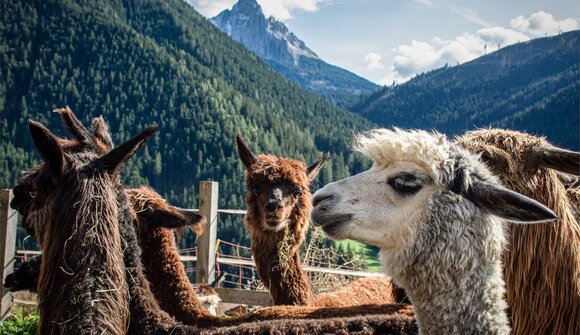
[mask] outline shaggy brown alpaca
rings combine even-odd
[[[321,159],[308,168],[298,160],[270,155],[254,155],[242,137],[238,135],[236,139],[239,155],[246,168],[246,197],[247,211],[245,222],[250,233],[251,247],[258,272],[263,283],[269,290],[275,305],[291,305],[331,307],[373,304],[395,303],[394,288],[391,279],[384,277],[374,277],[359,279],[339,291],[314,295],[308,278],[303,272],[299,253],[299,249],[304,239],[309,226],[309,215],[312,208],[310,186],[325,162],[326,158]]]
[[[126,332],[129,318],[129,299],[123,259],[123,244],[118,225],[115,188],[118,183],[118,169],[154,131],[154,126],[100,158],[89,151],[73,154],[65,153],[55,136],[38,122],[28,121],[33,141],[44,162],[38,173],[25,176],[22,183],[31,189],[32,203],[23,220],[34,227],[36,237],[44,253],[41,266],[38,291],[40,322],[39,329],[42,334],[61,333],[105,333],[121,334]]]
[[[173,231],[166,225],[160,227],[158,222],[174,222],[173,228],[180,228],[189,222],[195,221],[199,214],[182,210],[182,215],[194,216],[193,220],[186,218],[179,220],[179,214],[173,206],[169,206],[162,197],[149,188],[142,187],[138,189],[126,190],[132,200],[133,206],[137,213],[155,208],[156,215],[145,215],[137,221],[137,232],[140,246],[142,250],[142,260],[146,275],[151,285],[151,289],[158,301],[161,308],[181,322],[188,324],[195,324],[201,317],[207,317],[211,315],[202,305],[186,274],[184,266],[180,258]],[[203,230],[203,223],[197,220],[200,224],[194,226],[195,233],[200,234]]]
[[[490,129],[470,132],[459,138],[458,142],[473,152],[481,153],[482,157],[506,187],[537,200],[552,209],[560,219],[544,225],[510,225],[510,246],[504,255],[504,272],[514,334],[576,334],[580,328],[580,226],[572,208],[578,208],[578,202],[571,207],[570,199],[574,196],[572,192],[567,196],[566,191],[557,171],[580,176],[580,153],[563,150],[555,147],[542,138],[514,131]]]

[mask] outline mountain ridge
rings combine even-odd
[[[461,65],[441,68],[419,75],[405,83],[380,89],[353,106],[350,110],[384,127],[395,125],[401,127],[413,127],[434,129],[452,135],[471,129],[482,127],[507,127],[546,136],[557,144],[576,150],[580,149],[577,104],[569,96],[575,92],[569,88],[580,84],[580,31],[573,31],[556,36],[537,39],[509,46]],[[546,114],[541,125],[534,116],[542,107]],[[559,106],[561,110],[547,109],[547,101],[551,101],[550,106]],[[580,93],[575,91],[576,101]]]
[[[209,20],[211,22],[233,39],[243,45],[263,59],[277,71],[307,90],[324,96],[342,104],[349,104],[357,95],[375,90],[379,86],[357,75],[339,67],[329,64],[324,61],[301,40],[289,30],[285,24],[271,16],[266,18],[259,4],[254,0],[240,0],[231,10],[227,9]]]

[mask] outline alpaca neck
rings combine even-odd
[[[299,250],[300,242],[296,243],[294,238],[289,250],[282,255],[278,254],[278,246],[284,237],[284,231],[269,233],[260,232],[259,236],[252,236],[252,250],[256,262],[256,266],[263,283],[269,290],[275,305],[289,305],[310,306],[314,304],[313,294],[311,290],[309,279],[302,270]]]
[[[505,335],[510,333],[510,329],[505,311],[507,307],[504,298],[505,291],[499,261],[484,271],[478,271],[476,276],[471,272],[463,274],[459,272],[449,273],[430,274],[426,275],[411,271],[413,278],[398,274],[393,275],[394,280],[403,285],[412,302],[419,327],[419,335],[468,334]],[[388,258],[382,250],[380,259]]]
[[[115,204],[115,190],[108,180],[81,179],[80,185],[71,185],[73,190],[82,189],[86,195],[82,197],[81,192],[71,192],[63,189],[54,197],[59,203],[55,209],[55,217],[48,226],[45,239],[52,238],[44,247],[39,282],[39,293],[40,333],[47,334],[53,333],[68,334],[77,333],[79,329],[89,332],[118,334],[125,333],[129,316],[127,284],[125,280],[125,268],[123,262],[122,242],[119,236],[118,213]],[[111,314],[116,316],[115,322],[110,320]],[[70,210],[71,204],[75,204],[74,211]]]
[[[506,313],[507,305],[504,300],[504,286],[502,280],[489,281],[471,277],[473,278],[455,278],[456,281],[439,284],[431,290],[420,287],[410,287],[407,291],[413,303],[421,335],[448,334],[509,334],[510,330]],[[500,265],[496,264],[496,270],[500,272]]]

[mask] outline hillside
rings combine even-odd
[[[266,18],[260,6],[256,0],[239,0],[231,10],[227,9],[222,12],[211,20],[217,27],[266,61],[277,71],[283,74],[306,90],[316,93],[344,105],[350,104],[360,95],[377,89],[379,86],[344,69],[327,63],[323,60],[302,41],[290,31],[284,23],[277,20],[273,17]]]
[[[555,143],[571,149],[580,150],[579,118],[580,80],[580,31],[572,31],[558,36],[538,39],[510,46],[467,63],[452,67],[446,67],[423,74],[406,83],[381,89],[352,107],[352,111],[384,126],[391,126],[419,128],[433,128],[448,134],[458,134],[467,129],[491,126],[518,129],[546,136]]]
[[[220,181],[220,208],[243,208],[243,169],[236,152],[234,139],[237,132],[243,134],[256,151],[287,155],[312,162],[327,151],[332,152],[332,160],[322,172],[319,185],[347,175],[349,167],[360,170],[363,163],[349,153],[347,146],[354,129],[367,128],[363,119],[335,107],[321,98],[305,92],[273,70],[255,55],[233,41],[181,0],[43,1],[5,1],[1,15],[0,109],[1,113],[0,188],[13,186],[22,170],[38,158],[34,152],[26,124],[27,118],[34,118],[54,129],[62,129],[60,119],[51,112],[52,108],[68,105],[87,123],[93,117],[103,114],[110,124],[115,143],[119,143],[153,123],[160,125],[156,135],[138,155],[128,163],[123,174],[125,183],[129,185],[148,183],[167,196],[175,205],[195,208],[199,180]],[[245,240],[244,226],[231,224],[230,218],[224,218],[219,231],[236,241]]]

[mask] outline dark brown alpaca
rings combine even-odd
[[[394,288],[390,279],[382,277],[363,278],[336,292],[314,295],[308,278],[303,272],[299,252],[300,246],[304,240],[309,224],[309,215],[312,208],[310,186],[325,162],[326,157],[318,161],[308,168],[298,160],[270,155],[254,155],[242,137],[238,135],[236,140],[240,157],[246,168],[246,196],[247,212],[245,221],[251,237],[251,248],[261,280],[269,289],[275,305],[292,305],[330,307],[388,303],[395,303]]]
[[[31,188],[32,209],[23,220],[33,226],[40,245],[44,252],[38,287],[40,323],[40,332],[45,334],[58,333],[106,333],[121,334],[126,332],[129,318],[128,292],[123,259],[123,243],[121,239],[117,217],[116,194],[115,189],[118,184],[118,169],[154,131],[153,127],[100,158],[88,151],[76,154],[65,153],[56,138],[47,128],[31,120],[29,126],[33,141],[44,162],[38,173],[23,177],[23,184]]]
[[[496,129],[486,129],[467,133],[457,140],[469,150],[481,154],[492,170],[506,187],[537,200],[552,209],[560,219],[541,225],[510,225],[509,247],[504,254],[504,271],[507,293],[507,300],[511,310],[513,333],[518,335],[531,334],[577,334],[580,327],[580,226],[577,215],[579,206],[574,189],[566,191],[560,172],[577,176],[580,175],[580,153],[568,151],[555,147],[542,138],[519,132]],[[568,178],[573,183],[575,178]]]

